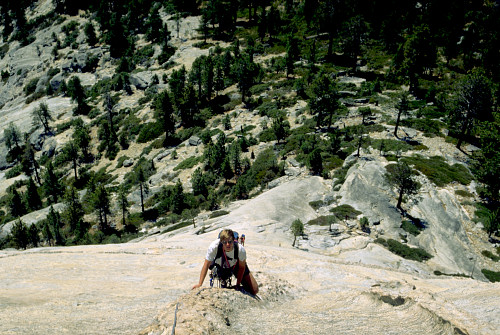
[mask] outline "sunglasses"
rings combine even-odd
[[[233,244],[234,243],[233,240],[224,240],[220,242],[224,245],[225,244]]]

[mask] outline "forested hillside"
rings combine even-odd
[[[173,229],[193,224],[199,212],[210,212],[212,216],[225,214],[219,210],[232,201],[252,197],[264,190],[271,181],[290,173],[290,164],[307,167],[308,173],[331,179],[337,186],[353,162],[349,159],[374,151],[387,161],[387,180],[398,192],[397,206],[403,214],[410,206],[404,202],[417,193],[420,185],[415,176],[423,176],[439,187],[454,183],[469,185],[475,179],[474,195],[465,190],[459,195],[472,201],[475,222],[480,222],[493,243],[500,227],[499,207],[500,149],[498,101],[500,97],[500,7],[497,1],[395,1],[391,0],[353,1],[278,1],[256,0],[224,1],[131,0],[123,1],[4,0],[0,5],[0,105],[3,120],[9,120],[7,111],[17,109],[30,110],[30,115],[0,125],[3,151],[1,165],[8,186],[1,192],[0,226],[12,224],[11,233],[1,237],[0,247],[26,248],[41,245],[62,245],[121,242],[137,237],[145,224]],[[427,147],[412,137],[410,129],[428,138],[440,138],[462,151],[466,158],[459,162],[443,157],[427,157]],[[45,208],[49,215],[29,226],[19,218]],[[15,57],[28,50],[35,53],[28,66]],[[69,113],[58,109],[56,102],[64,100],[71,106]],[[183,58],[189,37],[192,62]],[[165,164],[174,166],[169,173],[158,173]],[[409,229],[421,229],[413,223]]]

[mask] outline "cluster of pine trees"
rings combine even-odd
[[[410,92],[398,95],[394,106],[398,111],[394,134],[398,138],[398,125],[403,124],[438,136],[445,127],[459,150],[467,143],[480,148],[470,156],[482,199],[478,214],[490,235],[499,231],[499,188],[500,154],[498,104],[500,93],[499,43],[500,9],[496,1],[466,1],[447,3],[442,1],[346,0],[295,0],[185,1],[171,0],[85,1],[54,0],[55,10],[41,18],[27,21],[24,10],[36,2],[7,0],[0,4],[0,23],[5,41],[19,40],[23,46],[31,43],[34,30],[60,20],[62,14],[75,15],[81,10],[89,14],[84,30],[88,45],[107,44],[117,64],[113,78],[100,81],[90,90],[84,90],[76,76],[63,83],[58,93],[47,89],[46,94],[66,94],[75,102],[74,119],[66,125],[74,129],[72,137],[55,159],[35,160],[33,144],[11,124],[3,134],[10,153],[8,160],[17,163],[9,174],[25,173],[30,180],[14,184],[9,190],[10,196],[3,202],[10,211],[3,216],[4,222],[49,205],[63,201],[65,209],[60,213],[53,208],[46,222],[39,228],[47,240],[57,243],[89,243],[104,236],[122,234],[110,225],[110,191],[117,195],[124,231],[134,233],[137,227],[126,220],[128,209],[127,195],[135,185],[140,189],[142,217],[152,219],[170,213],[190,217],[203,208],[215,210],[222,199],[247,197],[253,189],[283,174],[283,167],[277,160],[292,152],[316,174],[329,177],[348,155],[374,144],[366,133],[380,129],[366,121],[373,113],[368,107],[359,111],[364,120],[360,126],[335,129],[331,126],[346,113],[341,92],[343,88],[334,78],[340,73],[347,72],[369,79],[357,94],[378,103],[377,93],[384,89],[398,89],[405,84]],[[139,159],[120,187],[109,187],[112,176],[104,171],[92,172],[89,167],[103,155],[112,160],[133,141],[154,142],[153,146],[173,147],[194,134],[198,135],[206,146],[203,157],[190,163],[204,163],[192,176],[193,191],[187,194],[180,183],[167,187],[147,201],[147,180],[155,171],[154,163]],[[208,55],[197,58],[189,71],[182,67],[153,82],[168,84],[168,89],[159,91],[154,85],[145,90],[141,103],[151,103],[155,121],[143,124],[131,110],[115,111],[120,94],[132,94],[128,75],[139,65],[144,65],[153,55],[153,44],[161,47],[157,60],[165,69],[172,65],[168,60],[175,50],[170,43],[172,34],[162,19],[162,14],[170,14],[178,22],[187,15],[201,15],[199,47],[212,47]],[[215,133],[206,127],[213,116],[225,112],[230,99],[221,93],[235,83],[247,107],[269,117],[271,124],[255,139],[243,129],[235,131],[236,139]],[[295,91],[298,98],[307,101],[307,111],[312,117],[292,131],[283,109],[295,102],[282,93],[267,101],[257,94],[272,86],[275,90]],[[399,188],[398,208],[404,196],[417,192],[417,184],[402,186],[395,174],[407,181],[413,173],[403,163],[388,172],[387,179]],[[48,134],[54,133],[50,110],[41,103],[33,115],[33,125]],[[70,21],[62,28],[66,38],[61,42],[55,37],[54,58],[58,57],[58,49],[64,46],[76,47],[76,24]],[[241,158],[241,153],[257,142],[277,141],[274,150],[267,150],[251,160]],[[84,213],[96,212],[100,234],[94,237],[88,235],[90,223],[83,221]],[[89,135],[91,127],[98,127],[98,156],[92,154],[93,141]],[[15,231],[26,237],[35,236],[19,222]],[[278,54],[262,64],[255,61],[256,55]],[[140,33],[151,44],[141,47],[135,46]],[[382,153],[395,143],[380,141],[377,145]],[[211,43],[218,39],[231,43],[230,47],[222,48]],[[90,125],[85,125],[78,115],[86,115],[94,119]],[[94,59],[84,71],[94,72],[97,63]],[[223,120],[225,130],[231,129],[230,117]],[[39,241],[31,240],[18,246],[36,245]],[[73,172],[63,177],[62,173],[68,165]],[[73,186],[64,189],[61,179]],[[86,190],[83,200],[77,193]]]

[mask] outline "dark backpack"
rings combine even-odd
[[[216,263],[216,260],[223,257],[223,247],[222,243],[219,243],[216,256],[209,268],[210,268],[212,271],[215,266],[216,270],[216,274],[214,274],[222,280],[226,280],[230,278],[232,274],[232,268],[225,268],[222,266]],[[234,241],[234,258],[238,260],[238,243]],[[223,264],[223,262],[220,263]]]

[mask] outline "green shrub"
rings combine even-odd
[[[16,164],[16,165],[8,170],[5,175],[5,178],[8,179],[18,176],[22,173],[23,173],[22,165],[20,164]]]
[[[220,210],[218,211],[212,212],[209,217],[210,218],[215,218],[229,214],[230,212],[224,210]]]
[[[456,190],[455,193],[456,195],[464,197],[473,197],[475,196],[471,193],[465,190]]]
[[[278,108],[277,102],[273,101],[266,101],[268,102],[264,102],[259,106],[255,109],[259,111],[259,115],[262,116],[266,116],[273,117]]]
[[[446,124],[442,122],[437,120],[425,119],[408,119],[401,121],[401,125],[416,129],[423,132],[425,136],[429,137],[438,136],[442,135],[441,129],[446,127]]]
[[[481,271],[487,279],[491,282],[500,282],[500,272],[497,272],[486,269],[482,269]]]
[[[434,106],[425,106],[418,109],[417,113],[417,117],[423,117],[429,119],[435,119],[443,117],[447,115],[447,114],[446,110],[439,109],[438,107]]]
[[[260,142],[269,142],[274,141],[277,139],[274,131],[272,128],[268,128],[264,130],[258,135]]]
[[[214,45],[213,43],[209,43],[204,41],[199,41],[201,42],[194,43],[193,46],[194,47],[204,50],[202,49],[208,49]]]
[[[27,95],[29,95],[35,92],[37,85],[38,82],[40,78],[39,77],[31,79],[28,83],[27,83],[23,89],[24,93]]]
[[[415,236],[419,235],[421,233],[421,229],[420,229],[417,227],[410,221],[405,220],[405,221],[402,222],[401,227],[402,229],[411,234]]]
[[[204,159],[200,156],[192,156],[190,157],[189,157],[177,165],[173,170],[175,171],[185,169],[189,169],[193,167],[203,160]]]
[[[444,273],[438,270],[436,270],[435,269],[434,274],[438,276],[444,275],[447,276],[459,277],[470,278],[470,276],[460,273],[454,274],[450,274]]]
[[[430,181],[436,184],[436,186],[442,187],[452,182],[456,181],[464,185],[468,185],[473,180],[473,176],[465,166],[457,163],[451,166],[445,162],[444,157],[435,156],[427,159],[421,156],[403,158],[403,161],[413,166],[429,178]]]
[[[368,218],[364,217],[363,217],[359,220],[361,229],[365,229],[369,226],[369,222]]]
[[[335,187],[337,185],[342,185],[345,181],[346,176],[348,171],[355,163],[355,161],[351,162],[352,163],[347,164],[339,169],[335,170],[332,178],[336,179],[333,186]]]
[[[386,152],[405,152],[413,149],[412,145],[409,144],[403,141],[396,140],[390,139],[372,139],[371,142],[371,146],[377,150],[380,150],[381,146],[382,148],[382,154]]]
[[[128,159],[130,158],[127,156],[121,156],[118,160],[116,167],[117,168],[121,168],[123,166],[123,162]]]
[[[330,210],[337,218],[342,219],[346,218],[349,219],[354,219],[359,215],[363,213],[355,209],[351,206],[347,204],[343,204],[343,205],[338,206],[331,209]]]
[[[145,46],[140,48],[134,53],[133,58],[133,62],[136,64],[142,64],[146,62],[151,59],[151,58],[154,54],[154,49],[152,44],[149,44]]]
[[[307,222],[308,225],[312,225],[327,226],[336,222],[337,221],[337,217],[334,215],[329,215],[325,216],[321,216],[317,218],[311,220]]]
[[[3,43],[1,47],[0,45],[0,58],[1,60],[8,51],[9,49],[9,43],[4,43],[4,45]],[[2,72],[2,74],[2,80],[4,77]]]
[[[67,130],[71,128],[72,124],[72,121],[66,121],[68,122],[64,122],[57,125],[56,132],[58,134],[60,134]]]
[[[259,84],[255,85],[250,88],[250,92],[252,95],[256,95],[261,93],[265,91],[269,88],[269,84],[265,83],[267,84]]]
[[[319,209],[319,208],[324,206],[324,202],[321,200],[316,200],[318,201],[313,201],[309,202],[309,205],[315,210]]]
[[[183,221],[179,223],[171,225],[162,232],[164,233],[179,229],[185,227],[192,225],[194,225],[193,224],[192,220],[186,220],[188,221]]]
[[[141,129],[137,138],[137,142],[140,143],[145,143],[155,139],[163,134],[163,129],[161,124],[157,122],[151,122],[144,124]]]
[[[482,255],[491,259],[496,262],[500,260],[500,257],[487,250],[483,250],[481,253]]]
[[[395,240],[391,239],[386,240],[382,238],[377,238],[374,242],[382,245],[387,248],[392,252],[406,259],[418,261],[420,262],[428,260],[432,257],[428,252],[422,249],[418,248],[412,248],[399,242]]]

